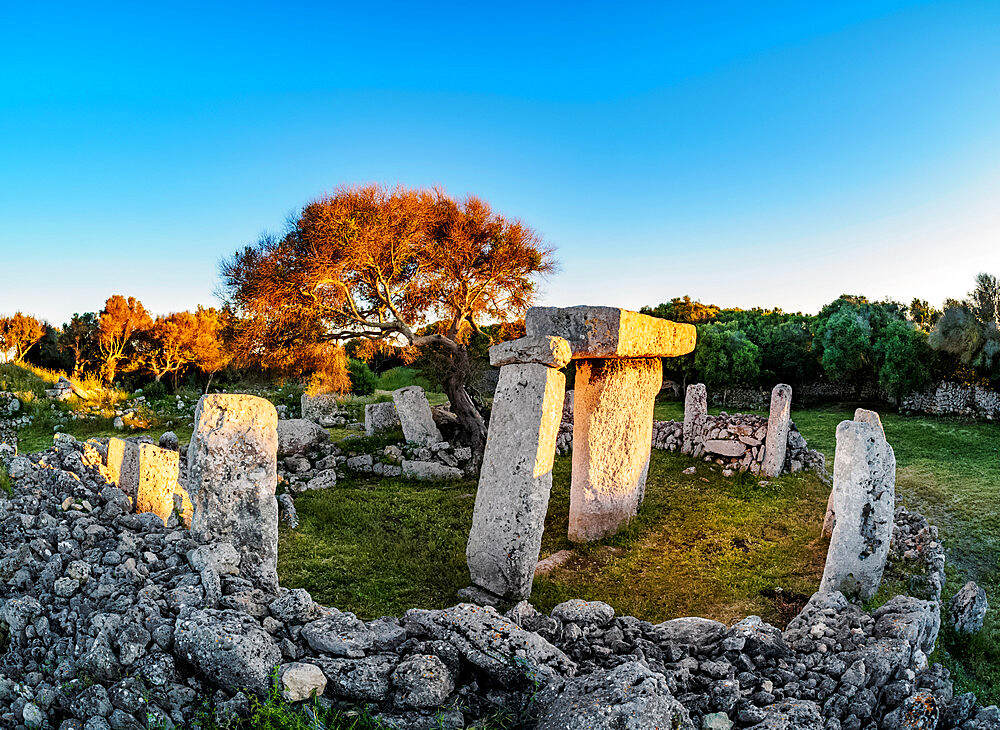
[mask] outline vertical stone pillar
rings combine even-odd
[[[138,478],[135,507],[136,513],[153,512],[166,524],[174,509],[175,504],[174,495],[179,488],[178,482],[179,474],[179,453],[150,444],[143,443],[138,446]]]
[[[134,442],[116,438],[110,438],[108,442],[107,465],[112,481],[128,496],[134,509],[136,504],[139,478],[139,444]]]
[[[577,363],[574,409],[574,432],[572,480],[569,522],[569,539],[576,542],[597,540],[616,533],[634,517],[643,499],[651,449],[654,400],[662,385],[662,361],[658,358],[637,359],[585,359]]]
[[[490,349],[491,364],[501,366],[498,385],[495,393],[470,534],[466,554],[473,584],[495,596],[513,599],[527,598],[530,594],[541,543],[552,480],[552,467],[564,401],[565,375],[558,370],[569,362],[571,353],[568,343],[560,337],[536,337],[503,343]]]
[[[824,592],[839,591],[850,597],[868,599],[876,593],[881,581],[892,535],[894,506],[895,456],[881,430],[867,414],[863,414],[866,420],[843,421],[837,428],[837,443],[834,466],[832,502],[833,522],[832,535],[820,588]]]
[[[853,420],[870,424],[877,429],[883,439],[885,439],[885,432],[879,415],[877,412],[861,408],[857,408]],[[832,536],[833,530],[836,520],[836,515],[834,505],[834,497],[835,493],[832,489],[829,498],[821,534],[827,537]]]
[[[206,542],[225,541],[232,543],[241,554],[240,573],[262,589],[271,592],[277,591],[277,557],[278,509],[275,494],[277,479],[277,412],[271,403],[261,398],[238,394],[210,394],[202,397],[195,412],[195,431],[189,447],[188,489],[194,510],[190,530],[196,539]]]
[[[707,405],[707,390],[704,384],[699,383],[690,385],[686,388],[684,418],[682,429],[682,453],[691,454],[704,442],[704,435],[703,431],[705,418],[708,412]]]
[[[407,386],[393,392],[393,400],[406,440],[427,446],[442,441],[443,437],[434,421],[432,412],[424,390],[418,386]]]
[[[761,469],[762,474],[769,477],[777,477],[783,471],[787,450],[788,435],[790,428],[790,412],[792,396],[792,387],[786,384],[777,384],[772,391],[765,443],[765,454]]]

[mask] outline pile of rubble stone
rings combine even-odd
[[[924,727],[976,729],[1000,727],[1000,709],[979,707],[973,695],[955,695],[946,669],[927,663],[941,623],[937,602],[899,595],[870,615],[835,592],[816,594],[784,632],[752,616],[729,626],[705,619],[683,618],[655,624],[620,615],[601,602],[567,601],[545,616],[523,601],[506,613],[470,604],[363,621],[351,614],[317,605],[304,590],[264,590],[246,576],[240,553],[229,542],[199,542],[171,515],[166,524],[153,514],[132,514],[129,498],[109,480],[102,444],[60,436],[52,449],[10,462],[16,494],[0,504],[0,619],[9,638],[0,659],[0,727],[87,729],[191,726],[207,700],[220,721],[248,714],[251,696],[266,694],[274,681],[290,703],[318,694],[323,702],[366,706],[390,726],[400,728],[460,728],[502,710],[519,719],[520,727],[553,730],[640,728],[799,728]],[[900,514],[896,552],[934,551],[931,531],[919,521]]]

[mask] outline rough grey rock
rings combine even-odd
[[[335,609],[327,609],[328,615],[307,624],[302,628],[302,636],[315,651],[331,655],[357,658],[362,657],[373,647],[375,637],[373,632],[353,614],[341,612]]]
[[[407,386],[393,392],[393,401],[406,441],[428,446],[443,440],[441,433],[434,421],[430,406],[423,389],[418,386]]]
[[[557,689],[555,683],[541,691],[538,701],[541,708],[535,730],[650,730],[654,728],[669,728],[677,730],[693,730],[694,726],[686,709],[672,695],[665,677],[637,661],[631,661],[610,670],[596,672],[570,680]]]
[[[282,457],[305,453],[329,441],[329,432],[312,421],[305,419],[288,419],[277,422],[277,454]]]
[[[261,588],[275,594],[277,587],[277,571],[278,509],[275,494],[277,479],[277,412],[271,403],[261,398],[243,395],[212,394],[201,397],[195,412],[196,427],[188,452],[188,489],[194,509],[190,531],[195,538],[205,542],[228,541],[241,553],[241,574]]]
[[[189,608],[182,611],[177,620],[174,632],[174,643],[177,653],[212,682],[229,690],[248,689],[260,695],[266,694],[270,687],[272,670],[282,662],[281,650],[255,620],[245,614],[231,610],[202,610]]]
[[[536,336],[517,339],[503,342],[493,346],[489,350],[490,364],[494,367],[499,367],[515,364],[525,364],[532,363],[558,369],[564,367],[572,357],[572,351],[567,341],[561,337],[545,336]]]
[[[982,629],[988,608],[986,591],[970,580],[953,597],[949,604],[949,614],[953,628],[959,633],[973,634]]]
[[[380,402],[365,405],[365,431],[366,435],[371,436],[398,428],[400,428],[401,424],[395,405],[391,402]]]
[[[409,460],[403,460],[401,470],[402,476],[420,480],[457,480],[463,477],[462,471],[455,467],[451,467],[437,462]]]
[[[572,599],[554,606],[551,616],[560,620],[581,624],[590,623],[600,626],[606,625],[614,618],[615,612],[613,608],[606,603],[598,601],[586,601],[579,599]]]
[[[790,415],[792,396],[792,387],[786,384],[777,384],[772,391],[767,429],[766,444],[764,457],[761,467],[761,473],[770,477],[777,477],[784,468],[788,444],[788,437],[791,422]]]
[[[434,655],[414,654],[409,656],[397,665],[391,676],[396,704],[406,707],[417,708],[435,708],[443,705],[454,690],[454,681],[450,672],[441,659]]]

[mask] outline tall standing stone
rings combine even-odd
[[[423,389],[419,386],[407,386],[393,392],[393,400],[406,440],[424,445],[429,445],[442,441],[443,437],[433,419],[433,415],[428,401]]]
[[[792,387],[786,384],[778,384],[772,390],[769,415],[766,434],[764,459],[761,468],[761,474],[770,477],[777,477],[783,470],[787,451],[788,437],[791,420],[790,415],[792,395]]]
[[[591,541],[613,534],[633,518],[643,498],[651,448],[654,400],[662,385],[662,358],[686,354],[695,347],[696,328],[613,307],[578,306],[569,308],[533,307],[526,314],[526,330],[528,337],[550,335],[567,339],[577,364],[574,405],[573,469],[568,537],[575,541]]]
[[[577,364],[574,404],[574,431],[569,529],[569,539],[576,542],[593,541],[614,534],[634,518],[643,500],[651,450],[654,400],[662,385],[662,361],[658,358],[621,360],[584,359]]]
[[[839,591],[849,596],[868,599],[876,593],[881,581],[892,535],[894,506],[895,456],[880,428],[870,420],[860,421],[843,421],[837,428],[837,442],[834,467],[832,503],[834,523],[820,590],[826,592]]]
[[[111,479],[129,498],[134,509],[136,504],[139,479],[139,444],[134,442],[116,438],[110,438],[107,447],[107,466]]]
[[[227,541],[233,544],[241,554],[240,573],[266,591],[277,592],[277,559],[278,509],[275,494],[277,479],[277,413],[273,405],[265,399],[241,394],[211,394],[201,397],[195,413],[195,431],[189,447],[188,489],[194,509],[190,530],[195,538],[205,542]]]
[[[150,444],[144,443],[138,446],[138,478],[135,507],[136,513],[152,512],[162,519],[165,525],[173,512],[175,505],[174,495],[180,488],[178,484],[179,472],[179,453]]]
[[[875,427],[884,439],[885,435],[884,428],[878,413],[874,411],[861,408],[857,408],[853,420],[860,422],[868,423]],[[822,529],[822,535],[827,537],[832,536],[835,520],[834,497],[835,493],[832,489],[828,499],[827,508]]]
[[[682,431],[682,452],[686,454],[692,454],[704,441],[704,422],[708,412],[707,399],[707,390],[704,384],[698,383],[689,385],[686,390],[684,416]]]
[[[473,584],[495,595],[513,599],[527,598],[530,594],[541,543],[552,480],[552,468],[565,391],[565,375],[559,371],[570,359],[570,347],[562,338],[524,338],[490,348],[491,364],[502,364],[494,399],[470,534],[466,553]]]

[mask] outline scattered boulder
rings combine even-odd
[[[969,634],[978,632],[983,626],[988,607],[986,591],[970,580],[953,597],[949,605],[949,614],[953,628],[959,633]]]
[[[278,450],[276,454],[280,457],[301,454],[319,445],[329,441],[329,433],[323,428],[312,421],[305,419],[288,419],[277,423]]]

